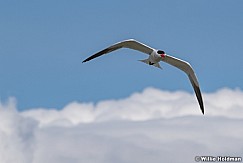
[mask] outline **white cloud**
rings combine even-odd
[[[37,129],[37,122],[32,119],[25,117],[21,116],[20,113],[17,112],[15,108],[15,101],[11,98],[6,106],[5,106],[0,103],[0,162],[3,163],[27,163],[32,162],[33,156],[33,152],[35,143],[34,140],[35,136],[34,135],[35,129]]]
[[[194,162],[194,157],[198,155],[229,156],[243,156],[243,130],[242,126],[243,122],[243,91],[239,90],[233,90],[225,88],[213,93],[203,93],[205,104],[205,115],[202,115],[194,95],[186,92],[179,91],[175,92],[163,91],[153,88],[148,88],[140,93],[136,93],[125,99],[101,101],[96,104],[91,103],[73,102],[67,105],[61,110],[39,108],[22,112],[18,112],[15,107],[15,102],[10,100],[7,104],[0,104],[0,163],[31,163],[56,162],[60,163],[101,162],[107,163],[120,162],[134,163],[135,162]]]

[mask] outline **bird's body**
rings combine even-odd
[[[157,53],[158,52],[154,50],[150,55],[149,57],[149,61],[154,64],[155,64],[161,61],[161,56]]]
[[[192,85],[199,103],[202,112],[204,115],[204,107],[201,93],[197,79],[196,75],[195,75],[194,71],[189,63],[180,59],[176,58],[165,53],[164,51],[155,49],[148,46],[133,39],[129,39],[129,40],[122,41],[110,46],[107,48],[89,57],[82,62],[86,62],[100,56],[111,52],[121,48],[128,48],[142,52],[149,55],[150,56],[146,59],[142,60],[139,60],[147,64],[152,65],[156,67],[161,68],[159,64],[160,60],[161,61],[165,62],[183,71],[187,74]]]

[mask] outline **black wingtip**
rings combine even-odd
[[[204,115],[204,110],[202,110],[202,114]]]
[[[199,103],[202,114],[204,115],[204,104],[203,105],[202,96],[200,95],[201,97],[198,98],[202,100],[198,100],[198,101],[201,101]],[[201,94],[201,93],[200,93]]]
[[[204,106],[202,101],[202,97],[200,101],[199,99],[200,102],[199,103],[202,114],[204,115]]]
[[[199,86],[195,84],[191,76],[189,74],[189,78],[192,85],[197,98],[199,105],[203,115],[204,115],[204,106],[201,92]]]
[[[86,59],[81,62],[84,63],[88,61],[88,59]]]
[[[204,107],[202,99],[201,92],[199,95],[199,91],[201,90],[197,91],[196,95],[198,100],[201,111],[204,116]]]

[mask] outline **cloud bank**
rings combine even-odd
[[[104,163],[112,163],[116,162],[120,163],[175,162],[194,162],[195,156],[243,156],[243,91],[239,89],[234,90],[225,88],[216,92],[203,94],[205,105],[205,115],[202,115],[194,95],[183,91],[170,92],[153,88],[147,88],[142,92],[133,94],[125,99],[100,101],[96,104],[92,103],[72,102],[67,105],[61,110],[42,108],[36,108],[21,112],[17,111],[15,99],[11,99],[6,103],[0,103],[0,163],[41,163],[45,162],[72,163],[95,163],[99,162]]]

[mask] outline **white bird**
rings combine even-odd
[[[128,48],[132,49],[148,54],[149,56],[148,58],[144,60],[139,60],[147,64],[152,65],[156,67],[161,68],[159,64],[160,61],[163,61],[173,66],[174,66],[183,71],[187,74],[191,83],[193,87],[199,104],[202,112],[204,115],[204,108],[203,101],[198,81],[193,69],[189,63],[180,59],[174,57],[167,54],[163,51],[161,50],[157,50],[137,41],[133,39],[128,39],[130,40],[125,40],[112,45],[107,48],[103,50],[98,52],[84,60],[83,63],[91,60],[102,55],[107,54],[118,49],[123,48]]]

